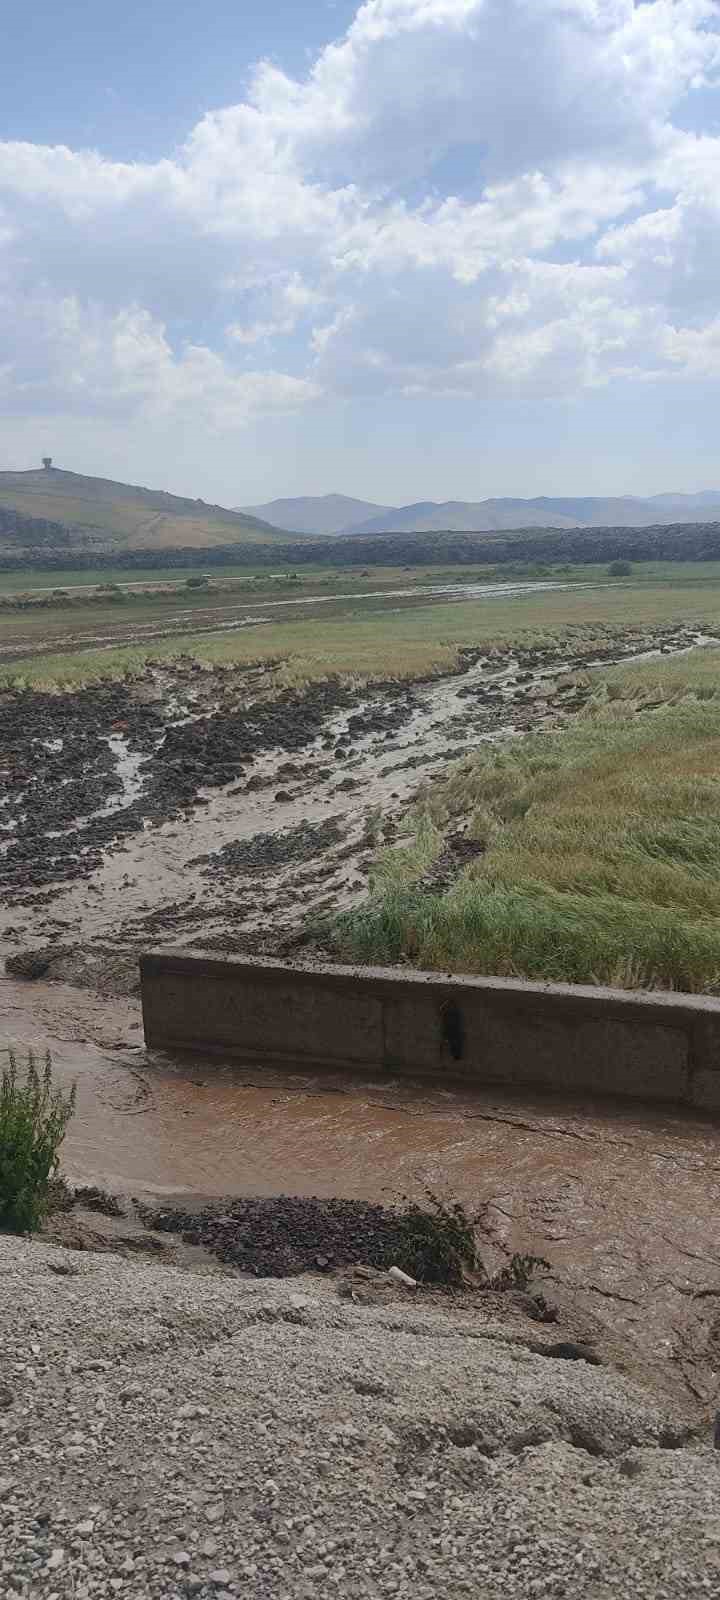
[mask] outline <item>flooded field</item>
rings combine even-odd
[[[0,947],[5,955],[29,943],[84,947],[91,969],[103,944],[131,954],[150,942],[229,950],[283,950],[312,914],[349,904],[365,891],[374,847],[393,836],[419,784],[477,745],[556,723],[580,707],[590,691],[582,674],[592,665],[690,649],[707,639],[698,629],[670,626],[654,631],[626,630],[614,645],[545,646],[466,650],[455,675],[409,685],[387,684],[365,688],[337,680],[277,694],[269,665],[216,672],[188,660],[147,669],[142,677],[65,694],[21,692],[4,696],[0,791],[0,875],[4,900]]]
[[[480,1209],[487,1259],[500,1264],[516,1248],[534,1250],[551,1261],[550,1289],[563,1312],[631,1371],[640,1363],[695,1406],[708,1404],[713,1386],[720,1257],[700,1242],[712,1238],[720,1180],[720,1147],[711,1125],[667,1112],[561,1103],[399,1083],[319,1079],[148,1057],[143,1046],[137,991],[137,953],[154,945],[279,954],[301,950],[308,921],[363,897],[377,843],[393,839],[420,784],[481,743],[557,725],[584,706],[593,666],[689,651],[716,640],[697,625],[619,628],[612,639],[465,648],[457,673],[416,682],[363,684],[337,678],[278,693],[274,664],[215,669],[186,658],[68,693],[10,690],[1,696],[0,793],[0,950],[14,972],[0,983],[0,1045],[51,1050],[61,1081],[78,1080],[79,1107],[66,1144],[66,1167],[72,1180],[174,1203],[230,1194],[300,1194],[391,1202],[435,1186]]]
[[[192,606],[176,588],[177,610],[142,607],[128,587],[124,598],[131,604],[108,610],[96,605],[87,608],[87,614],[67,608],[55,612],[22,613],[0,630],[0,664],[12,665],[30,654],[41,657],[58,651],[77,652],[117,646],[139,646],[190,634],[198,636],[233,632],[303,619],[322,622],[329,612],[343,614],[358,607],[365,615],[407,607],[479,600],[500,602],[519,597],[623,587],[617,583],[550,578],[538,581],[405,583],[386,582],[381,586],[348,586],[339,580],[325,593],[311,592],[274,598],[273,591],[233,598],[232,590],[200,605],[195,595]]]

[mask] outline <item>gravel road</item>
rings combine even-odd
[[[720,1454],[705,1440],[688,1442],[682,1419],[665,1414],[641,1391],[607,1369],[530,1354],[503,1326],[406,1298],[378,1308],[340,1299],[335,1285],[308,1279],[257,1282],[12,1239],[0,1236],[0,1594],[46,1600],[199,1596],[201,1600],[306,1600],[335,1595],[348,1599],[560,1596],[580,1600],[614,1596],[676,1600],[720,1591]]]

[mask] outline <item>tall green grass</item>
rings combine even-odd
[[[600,681],[585,713],[560,731],[481,750],[449,769],[444,779],[423,791],[410,818],[406,845],[382,853],[375,866],[370,900],[336,921],[333,937],[338,952],[357,960],[412,963],[426,968],[699,992],[720,990],[720,651],[615,673]],[[423,883],[431,854],[442,851],[444,833],[461,828],[484,848],[444,894]]]

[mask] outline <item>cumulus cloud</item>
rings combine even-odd
[[[302,82],[265,63],[256,67],[246,101],[206,115],[175,154],[157,163],[114,163],[91,151],[0,143],[0,405],[9,412],[197,417],[211,431],[340,395],[444,393],[471,398],[501,389],[563,395],[609,383],[713,375],[719,372],[716,267],[720,252],[720,138],[688,132],[693,97],[720,85],[720,34],[713,0],[366,0],[345,36],[325,49]]]

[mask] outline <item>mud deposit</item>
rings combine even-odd
[[[147,943],[279,953],[292,948],[309,914],[347,905],[365,890],[373,848],[390,837],[419,783],[479,743],[556,722],[581,706],[589,691],[579,672],[591,664],[691,648],[700,636],[684,628],[668,627],[656,631],[621,629],[602,650],[588,643],[571,651],[555,646],[464,651],[456,676],[407,686],[380,684],[367,689],[336,681],[276,694],[273,667],[212,670],[188,659],[167,668],[148,668],[144,677],[67,693],[7,692],[0,699],[0,954],[40,948],[42,957],[15,971],[61,977],[121,992],[135,982],[135,955]],[[442,864],[443,883],[461,869],[464,853],[460,844]]]

